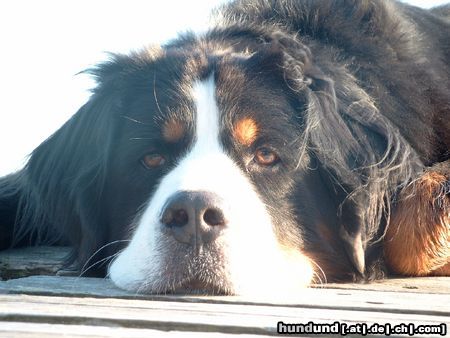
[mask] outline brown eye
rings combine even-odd
[[[148,154],[144,156],[141,161],[144,166],[148,169],[151,169],[159,167],[165,164],[166,160],[165,159],[162,155],[158,154]]]
[[[273,165],[279,161],[279,158],[277,154],[271,150],[266,148],[259,148],[255,153],[255,160],[258,164],[262,165],[267,166]]]

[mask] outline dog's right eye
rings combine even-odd
[[[256,162],[260,165],[265,166],[271,166],[279,162],[279,158],[277,154],[273,151],[267,148],[262,147],[264,148],[260,148],[255,152],[255,156],[254,158]]]
[[[161,154],[155,153],[149,153],[151,154],[146,154],[141,160],[141,162],[145,168],[150,169],[154,169],[161,166],[165,164],[166,160]]]

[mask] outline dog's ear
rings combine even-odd
[[[284,76],[289,86],[301,99],[306,101],[301,112],[303,124],[305,148],[318,159],[328,176],[331,183],[330,191],[338,202],[339,227],[338,232],[348,256],[356,270],[362,273],[367,270],[365,256],[366,247],[377,242],[383,234],[384,223],[389,217],[389,207],[391,199],[397,187],[407,183],[414,171],[419,171],[422,166],[421,162],[395,127],[379,112],[373,99],[359,84],[354,75],[342,64],[321,60],[320,55],[314,60],[311,50],[297,37],[282,33],[277,33],[272,36],[272,43],[278,46],[283,51],[284,59],[282,65]],[[329,60],[329,54],[325,59]]]
[[[121,103],[116,88],[109,81],[99,85],[89,100],[75,115],[50,137],[34,150],[22,174],[23,195],[20,207],[21,216],[15,238],[21,238],[31,231],[36,241],[55,241],[54,233],[71,239],[76,247],[80,247],[79,252],[89,254],[103,241],[101,227],[104,222],[101,218],[100,208],[103,202],[103,193],[109,161],[109,155],[113,148],[116,123]],[[50,234],[50,238],[45,238]]]
[[[367,203],[368,196],[358,189],[366,183],[358,174],[358,167],[376,162],[366,157],[361,163],[357,163],[366,149],[356,140],[351,127],[339,110],[340,103],[337,99],[333,80],[327,76],[308,59],[305,63],[306,67],[302,84],[306,83],[308,87],[307,93],[308,103],[306,122],[306,133],[312,149],[328,173],[333,176],[332,180],[335,184],[332,190],[338,198],[339,204],[338,212],[339,228],[338,232],[349,261],[360,275],[364,275],[365,269],[366,233],[371,225],[365,224],[368,220],[361,211]]]
[[[300,113],[304,124],[304,141],[308,150],[313,152],[331,177],[329,180],[333,186],[330,190],[338,201],[338,222],[336,231],[339,235],[348,258],[355,269],[359,274],[363,275],[365,270],[365,234],[367,230],[363,213],[359,213],[367,195],[359,193],[358,189],[363,183],[361,177],[351,170],[358,166],[358,158],[364,151],[356,139],[352,129],[345,117],[340,111],[340,103],[336,95],[334,81],[315,64],[310,49],[294,37],[277,32],[272,38],[273,49],[278,49],[282,51],[283,57],[282,66],[285,78],[291,88],[307,102],[303,105],[306,109]]]

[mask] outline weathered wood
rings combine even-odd
[[[149,329],[140,329],[117,327],[113,327],[101,325],[71,325],[57,324],[35,323],[11,322],[0,323],[0,337],[11,338],[40,338],[44,337],[51,338],[75,338],[86,337],[96,338],[101,337],[116,338],[143,338],[166,337],[203,338],[220,338],[229,337],[229,334],[209,332],[192,332],[187,331],[183,332],[165,331]],[[239,334],[238,338],[269,337],[265,335]]]
[[[224,303],[207,303],[181,302],[173,300],[168,301],[94,298],[30,296],[24,295],[1,295],[0,300],[0,320],[4,321],[75,325],[93,324],[114,327],[140,328],[145,329],[233,333],[260,334],[275,334],[277,322],[282,321],[286,323],[307,323],[311,321],[318,323],[332,323],[336,321],[351,323],[392,323],[393,325],[402,323],[433,324],[448,323],[449,319],[448,315],[438,315],[429,316],[424,314],[398,313],[354,309],[322,308],[318,307],[312,308],[265,305],[247,305]]]
[[[358,283],[330,283],[323,286],[313,286],[316,287],[323,287],[336,289],[353,290],[360,290],[381,291],[379,292],[388,291],[421,293],[444,294],[450,294],[450,277],[406,277],[402,278],[388,278],[386,279],[363,284]]]
[[[115,287],[109,279],[78,277],[44,276],[31,276],[23,278],[9,280],[0,282],[0,293],[13,293],[36,294],[53,295],[76,296],[111,297],[134,297],[134,294]]]
[[[142,295],[118,289],[107,279],[52,276],[32,276],[0,281],[0,337],[58,337],[62,335],[69,337],[104,337],[108,336],[145,337],[165,336],[175,332],[176,336],[199,337],[221,337],[228,334],[261,335],[275,335],[277,322],[294,323],[333,323],[337,321],[348,323],[386,324],[413,323],[417,325],[450,323],[450,277],[389,279],[369,284],[329,284],[308,289],[296,295],[290,295],[289,299],[281,298],[277,294],[261,298],[189,295]],[[54,275],[61,267],[68,248],[33,248],[22,251],[15,250],[0,254],[0,276],[23,276],[38,271],[43,274]]]
[[[65,260],[70,253],[70,248],[66,247],[52,247],[40,246],[38,247],[32,247],[0,251],[0,280],[5,279],[24,277],[32,275],[56,275],[63,267]]]
[[[8,250],[0,253],[0,279],[7,279],[24,277],[36,275],[49,275],[53,276],[57,274],[65,276],[76,274],[72,271],[68,270],[61,270],[66,258],[70,253],[70,247],[48,247],[42,246]],[[444,293],[450,293],[450,277],[436,277],[434,278],[422,277],[420,278],[403,278],[387,279],[365,284],[360,284],[346,283],[340,284],[336,283],[326,284],[326,288],[382,291],[391,291],[433,293],[441,294]],[[325,286],[317,285],[313,287],[321,288]],[[110,290],[105,290],[105,294],[109,291]]]
[[[440,311],[444,314],[450,314],[450,293],[444,288],[442,294],[427,292],[420,288],[412,289],[423,291],[412,295],[405,295],[412,292],[410,288],[391,291],[389,280],[377,285],[378,290],[358,289],[352,283],[347,290],[344,284],[340,284],[338,288],[310,288],[296,295],[289,295],[289,299],[283,298],[277,295],[268,295],[264,297],[253,298],[245,297],[186,295],[167,295],[163,296],[139,294],[122,290],[114,286],[109,279],[93,278],[45,276],[32,276],[0,282],[0,293],[14,293],[67,296],[94,297],[107,297],[156,300],[161,299],[173,299],[190,301],[229,302],[245,304],[255,303],[292,305],[297,306],[326,306],[375,307],[379,306],[388,307],[402,311],[422,310],[431,311],[426,304],[433,304],[433,311]],[[425,280],[431,285],[436,278],[425,278],[421,283],[428,287],[424,282]],[[442,283],[446,282],[446,278],[437,278]],[[413,285],[412,280],[409,284]]]
[[[149,329],[138,329],[118,327],[110,327],[102,325],[74,325],[52,324],[33,323],[11,322],[6,323],[2,323],[0,329],[0,337],[29,338],[40,338],[44,337],[51,338],[71,338],[104,337],[113,338],[117,337],[138,338],[170,337],[199,338],[220,338],[229,337],[229,334],[210,332],[192,332],[187,331],[183,332],[165,331]],[[239,334],[238,338],[270,337],[267,335]]]
[[[234,296],[169,295],[162,296],[158,295],[144,295],[125,291],[117,288],[107,279],[90,278],[34,276],[25,278],[0,282],[0,293],[18,293],[23,294],[87,297],[109,297],[161,301],[196,302],[196,303],[249,304],[280,305],[294,307],[339,309],[401,313],[420,314],[444,316],[450,316],[450,294],[403,293],[387,291],[382,292],[366,290],[348,289],[307,289],[296,295],[290,295],[289,299],[272,296],[254,298]]]

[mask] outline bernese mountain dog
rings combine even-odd
[[[368,281],[390,275],[422,276],[450,274],[450,26],[448,6],[426,10],[389,0],[235,0],[216,11],[217,24],[203,35],[184,34],[160,47],[151,47],[126,55],[113,54],[109,60],[88,71],[98,82],[88,102],[63,126],[33,151],[24,169],[0,179],[0,248],[41,244],[70,244],[75,249],[68,262],[76,265],[82,274],[108,275],[118,287],[142,293],[205,292],[211,294],[251,294],[259,290],[295,292],[309,284],[336,281]]]

